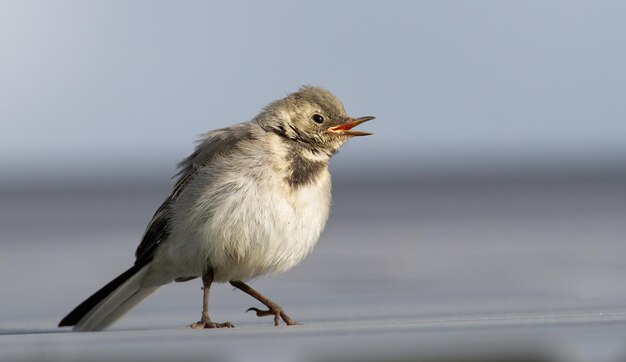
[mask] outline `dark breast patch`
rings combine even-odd
[[[291,148],[288,155],[289,169],[289,174],[286,179],[290,186],[295,187],[302,186],[314,182],[321,173],[326,169],[328,162],[326,161],[313,161],[305,158],[301,155],[301,151],[293,148]]]

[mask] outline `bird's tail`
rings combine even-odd
[[[141,301],[155,291],[159,286],[146,287],[142,287],[141,283],[148,271],[150,262],[135,265],[110,282],[78,306],[64,318],[59,322],[59,327],[64,326],[74,326],[73,331],[95,331],[104,329],[113,323]]]

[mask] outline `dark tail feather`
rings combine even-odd
[[[79,305],[64,318],[60,322],[58,326],[60,327],[65,326],[74,326],[88,313],[103,300],[145,266],[150,260],[145,260],[144,262],[138,263],[123,273],[107,284]]]

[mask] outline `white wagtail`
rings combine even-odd
[[[329,160],[350,137],[372,134],[352,129],[357,125],[375,118],[370,116],[355,119],[348,116],[341,102],[330,92],[320,87],[304,86],[297,91],[268,105],[251,121],[205,133],[192,154],[180,163],[180,172],[171,194],[158,209],[149,224],[135,254],[136,258],[134,265],[80,304],[60,322],[58,326],[74,326],[75,331],[92,331],[106,328],[162,285],[175,281],[179,282],[201,277],[203,284],[203,301],[202,316],[199,322],[191,324],[192,328],[233,327],[230,322],[218,323],[211,321],[208,312],[209,289],[213,282],[226,282],[250,295],[266,306],[267,310],[251,309],[259,316],[274,316],[275,326],[281,319],[288,325],[298,324],[276,304],[243,282],[263,275],[286,271],[301,261],[315,245],[327,221],[331,197],[331,180],[328,168]]]

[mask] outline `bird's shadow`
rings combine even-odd
[[[0,328],[0,336],[18,335],[41,334],[64,333],[72,332],[70,330],[54,329],[20,329],[12,328],[4,329]]]

